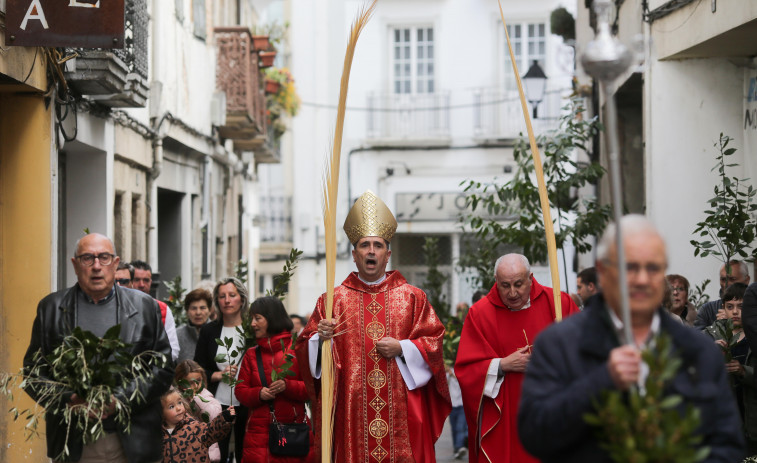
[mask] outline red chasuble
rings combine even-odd
[[[527,453],[520,443],[517,430],[517,415],[524,373],[507,372],[495,400],[483,394],[488,369],[492,359],[505,357],[528,344],[532,344],[540,331],[553,322],[555,314],[552,288],[544,287],[532,278],[530,297],[531,307],[518,311],[511,311],[501,301],[495,284],[488,294],[471,307],[464,322],[455,367],[455,372],[461,388],[465,413],[469,431],[469,462],[526,463],[539,461]],[[567,294],[561,292],[562,317],[578,312],[578,308]]]
[[[336,333],[345,332],[333,339],[335,368],[335,412],[333,442],[333,461],[349,463],[358,462],[374,463],[389,462],[435,462],[434,445],[440,434],[451,406],[442,357],[443,326],[421,290],[408,284],[398,271],[391,271],[384,282],[374,286],[365,285],[354,272],[335,290],[333,316],[337,321]],[[421,353],[432,371],[433,377],[426,386],[409,392],[394,359],[385,359],[375,349],[376,342],[385,337],[411,340]],[[308,365],[308,340],[317,330],[318,323],[324,316],[325,294],[320,297],[308,324],[298,338],[297,353],[303,378],[313,399],[317,448],[320,456],[320,404],[318,400],[320,381],[312,378]]]

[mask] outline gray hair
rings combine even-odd
[[[629,214],[621,218],[620,223],[621,229],[625,238],[643,231],[650,232],[660,236],[659,232],[652,223],[646,216],[639,214]],[[604,261],[609,259],[610,252],[615,246],[616,223],[610,223],[605,230],[597,246],[597,260]]]
[[[94,235],[104,238],[109,242],[113,250],[113,254],[117,256],[118,254],[116,250],[115,244],[111,238],[105,235],[98,233],[89,233],[76,241],[74,248],[74,257],[76,257],[80,246],[81,241],[89,236]]]
[[[743,276],[749,276],[749,272],[748,265],[743,261],[736,259],[730,259],[729,264],[732,266],[738,266],[740,269],[742,277]],[[725,267],[725,264],[722,266]]]
[[[526,256],[516,253],[512,253],[500,256],[495,262],[494,269],[494,277],[496,281],[496,276],[497,270],[501,263],[506,257],[513,256],[518,256],[520,259],[522,264],[526,270],[526,273],[531,274],[531,269],[530,264]]]
[[[245,317],[249,308],[249,294],[247,289],[243,283],[238,279],[234,277],[228,277],[218,281],[213,290],[213,302],[218,309],[219,307],[218,317],[223,324],[223,313],[220,309],[220,305],[218,300],[220,287],[230,283],[234,284],[235,287],[242,300],[241,309],[241,313],[242,317]]]

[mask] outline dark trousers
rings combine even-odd
[[[237,463],[242,462],[242,452],[244,439],[248,416],[248,408],[241,405],[235,406],[236,418],[233,429],[235,446],[233,450],[235,459]],[[227,463],[229,460],[229,447],[231,436],[231,434],[224,439],[218,442],[221,455],[221,463]],[[222,405],[223,410],[227,409],[229,405]]]
[[[467,447],[468,435],[468,430],[465,416],[463,406],[456,406],[458,407],[453,407],[449,416],[451,430],[454,449],[456,451],[463,447]]]

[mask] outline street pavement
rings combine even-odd
[[[444,423],[444,428],[441,435],[435,445],[436,459],[437,463],[467,462],[468,458],[467,454],[459,460],[455,460],[450,426],[448,418]]]

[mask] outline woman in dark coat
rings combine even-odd
[[[244,350],[245,339],[237,332],[247,311],[249,300],[247,289],[241,281],[235,278],[229,277],[219,281],[213,290],[213,301],[220,313],[218,319],[205,325],[201,328],[195,352],[194,360],[205,369],[208,381],[207,388],[222,405],[224,411],[231,405],[235,405],[237,418],[234,426],[235,446],[234,450],[236,460],[240,461],[247,417],[247,409],[236,401],[228,385],[222,381],[224,373],[236,377],[239,369],[237,360]],[[229,353],[226,348],[219,347],[215,340],[229,338],[233,340],[233,345],[229,352],[239,351],[238,355],[229,362]],[[222,462],[226,462],[228,458],[230,437],[219,441]],[[225,354],[226,358],[224,362],[216,362],[216,354]]]
[[[269,454],[269,428],[272,406],[278,421],[282,423],[302,422],[306,420],[305,401],[307,397],[306,389],[299,373],[299,369],[292,345],[291,331],[293,324],[280,300],[275,297],[262,297],[253,302],[250,309],[252,320],[251,325],[254,329],[258,345],[248,350],[242,362],[239,377],[242,382],[235,388],[235,393],[240,403],[250,409],[244,444],[242,463],[275,462],[301,462],[312,461],[314,437],[311,430],[310,441],[310,453],[304,457],[281,457]],[[259,372],[256,350],[261,351],[266,387],[262,383]],[[272,375],[274,371],[284,378],[273,381]],[[292,363],[285,369],[285,363]]]

